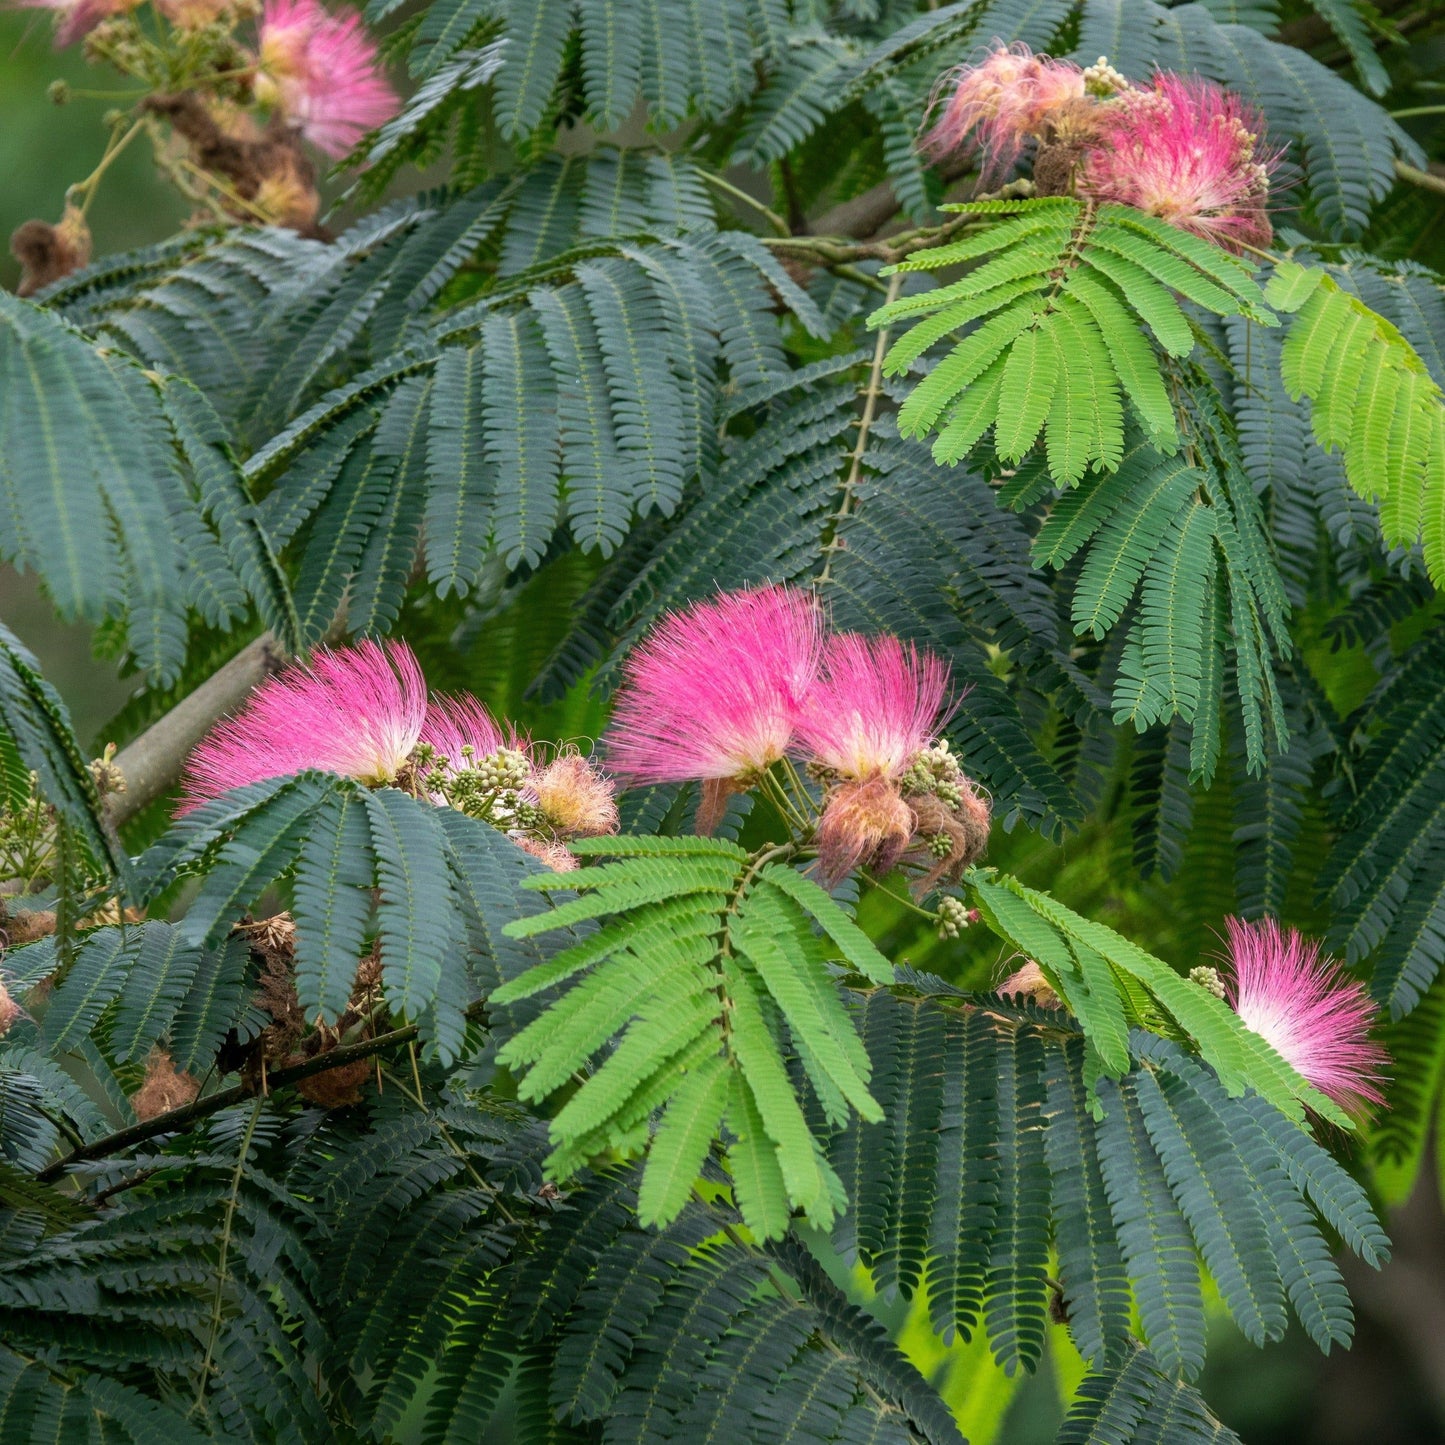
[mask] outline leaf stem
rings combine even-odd
[[[204,1401],[215,1350],[223,1320],[224,1295],[233,1222],[238,1203],[240,1186],[253,1136],[265,1102],[265,1094],[257,1096],[239,1149],[239,1153],[224,1214],[211,1319],[206,1348],[199,1376],[192,1412],[201,1408]]]
[[[881,373],[891,331],[886,326],[877,333],[868,382],[866,386],[864,408],[858,424],[858,432],[850,459],[848,473],[841,487],[842,499],[829,527],[829,537],[823,548],[825,555],[823,570],[812,585],[818,591],[831,580],[831,561],[843,544],[839,534],[841,526],[851,513],[857,486],[862,474],[862,466],[881,388]],[[903,278],[902,273],[895,273],[889,280],[885,306],[895,300],[901,287]]]
[[[115,160],[123,153],[135,136],[145,125],[144,117],[133,121],[129,128],[118,139],[119,125],[112,133],[100,160],[89,176],[68,188],[66,195],[67,203],[73,203],[76,197],[84,196],[78,208],[82,217],[87,213],[99,183]]]
[[[704,181],[722,193],[744,204],[765,219],[779,238],[786,238],[791,235],[787,222],[763,202],[717,173],[699,167],[699,174]]]
[[[1399,178],[1417,186],[1445,195],[1445,178],[1413,166],[1398,159],[1394,163],[1394,171]]]

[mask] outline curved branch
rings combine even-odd
[[[38,1172],[35,1179],[48,1183],[62,1176],[73,1165],[106,1157],[161,1134],[173,1133],[226,1108],[256,1096],[260,1089],[260,1081],[241,1083],[150,1119],[127,1127],[78,1148]],[[343,1045],[293,1066],[267,1072],[266,1080],[267,1092],[366,1058],[417,1038],[419,1026],[410,1024],[374,1038]]]

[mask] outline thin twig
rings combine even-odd
[[[698,173],[706,183],[735,200],[740,201],[765,219],[778,236],[785,237],[790,234],[787,222],[764,203],[717,173],[702,169]]]
[[[79,207],[82,217],[86,214],[100,181],[113,163],[128,146],[137,133],[143,128],[144,120],[137,120],[117,139],[118,129],[113,131],[108,144],[99,162],[90,175],[70,188],[66,198],[71,201],[78,196],[84,196]]]
[[[1398,177],[1414,185],[1441,194],[1445,194],[1445,177],[1435,175],[1429,171],[1420,169],[1396,158],[1394,165],[1395,172]]]

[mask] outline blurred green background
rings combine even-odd
[[[1430,1186],[1391,1224],[1399,1249],[1396,1261],[1378,1281],[1359,1269],[1349,1275],[1361,1318],[1354,1350],[1324,1360],[1296,1330],[1280,1344],[1257,1352],[1227,1326],[1215,1331],[1203,1393],[1250,1445],[1425,1445],[1445,1441],[1445,1223]],[[989,859],[1122,930],[1182,967],[1208,956],[1229,898],[1233,864],[1232,822],[1222,790],[1208,804],[1174,885],[1142,884],[1132,863],[1128,830],[1109,822],[1116,779],[1107,782],[1097,823],[1056,849],[1022,833],[997,839]],[[101,155],[106,135],[103,117],[118,99],[83,94],[118,83],[84,65],[77,50],[55,52],[47,13],[0,11],[0,237],[28,218],[59,219],[67,185],[85,177]],[[1063,1350],[1051,1355],[1040,1375],[1019,1385],[996,1372],[979,1342],[946,1348],[933,1339],[904,1301],[876,1301],[874,1305],[969,1423],[976,1445],[1046,1445],[1062,1417],[1059,1388],[1072,1389],[1079,1365]],[[0,616],[32,647],[71,708],[82,742],[96,750],[107,740],[103,729],[132,691],[112,665],[91,657],[89,629],[60,625],[31,580],[0,567]],[[98,256],[167,237],[185,220],[185,205],[156,178],[144,144],[137,144],[108,172],[89,213]],[[973,987],[997,981],[1012,964],[979,938],[944,944],[916,928],[912,916],[875,898],[870,924],[884,930],[884,946],[895,956]],[[495,707],[550,732],[566,729],[562,718],[529,717],[521,698],[489,686],[485,648],[475,643],[460,655],[425,660],[438,685],[469,685]],[[1346,652],[1327,657],[1316,643],[1317,659],[1346,706],[1370,686],[1373,674],[1361,657]],[[78,93],[62,107],[47,100],[47,86],[58,78]],[[0,260],[0,285],[13,289],[20,272],[7,250]]]

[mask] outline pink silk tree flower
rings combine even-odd
[[[309,667],[297,663],[260,685],[239,712],[217,726],[193,751],[183,778],[182,813],[233,788],[309,769],[334,772],[373,786],[396,781],[420,739],[427,710],[426,684],[414,655],[403,643],[365,641],[344,650],[318,652]]]
[[[833,781],[821,812],[818,835],[820,873],[830,886],[860,864],[887,871],[901,858],[914,834],[918,816],[903,796],[903,778],[921,752],[936,740],[946,713],[949,672],[943,660],[887,635],[869,638],[856,634],[839,634],[826,643],[820,675],[808,695],[798,727],[799,740]]]
[[[155,6],[171,24],[183,29],[198,29],[216,22],[230,6],[232,0],[154,0]]]
[[[519,741],[513,733],[505,735],[484,705],[472,696],[434,698],[427,709],[419,740],[430,745],[437,755],[437,764],[445,757],[448,772],[459,771],[468,765],[467,749],[473,762],[509,746],[526,753],[528,744]]]
[[[518,836],[513,839],[522,850],[537,858],[554,872],[565,872],[576,871],[580,866],[577,859],[562,843],[548,842],[525,836]]]
[[[845,778],[861,780],[876,775],[898,780],[921,751],[936,740],[946,719],[949,670],[943,659],[887,634],[871,637],[842,632],[827,641],[818,678],[810,689],[797,727],[800,741],[822,765]]]
[[[612,783],[596,769],[591,760],[574,751],[566,751],[534,773],[526,791],[550,828],[564,837],[600,836],[616,833],[619,827],[619,816]]]
[[[395,115],[400,103],[381,71],[376,46],[355,14],[333,15],[316,0],[267,0],[261,17],[255,94],[263,104],[274,106],[321,152],[337,158],[349,151],[366,132]]]
[[[1227,249],[1269,246],[1273,232],[1266,210],[1271,173],[1280,156],[1262,145],[1263,118],[1241,100],[1211,81],[1161,72],[1148,89],[1126,89],[1097,111],[1097,144],[1088,151],[1077,180],[1079,195],[1131,206]]]
[[[771,585],[726,594],[665,617],[627,660],[607,741],[608,766],[626,786],[702,780],[705,791],[696,826],[707,833],[719,822],[730,791],[751,781],[785,755],[792,742],[805,695],[813,681],[821,652],[823,625],[820,610],[809,594],[793,587]]]
[[[1056,116],[1086,97],[1084,72],[1071,63],[1032,54],[1026,45],[1018,45],[996,48],[981,62],[958,67],[942,76],[934,93],[933,106],[938,109],[937,119],[920,141],[920,149],[929,156],[982,153],[981,181],[999,179],[1015,163],[1029,139],[1041,140]]]
[[[1349,977],[1311,941],[1267,918],[1253,924],[1232,918],[1227,920],[1229,955],[1225,981],[1226,998],[1246,1026],[1264,1039],[1311,1084],[1344,1108],[1355,1111],[1384,1100],[1379,1086],[1386,1053],[1367,1036],[1377,1011],[1362,985]]]
[[[67,46],[82,38],[104,19],[136,8],[141,0],[11,0],[17,8],[48,9],[56,15],[57,26],[54,41],[56,48]]]

